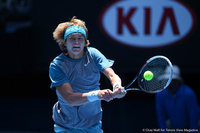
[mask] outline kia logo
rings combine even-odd
[[[165,46],[179,41],[186,37],[191,32],[194,27],[195,19],[193,11],[185,4],[179,1],[175,0],[123,0],[119,1],[116,1],[105,8],[100,16],[100,20],[101,26],[105,34],[109,36],[113,40],[121,44],[133,47],[151,48]]]

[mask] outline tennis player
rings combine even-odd
[[[102,53],[95,48],[89,47],[89,42],[87,39],[87,35],[88,31],[85,25],[85,22],[74,17],[68,22],[60,23],[57,27],[53,33],[54,38],[63,52],[54,59],[50,64],[49,70],[49,74],[51,81],[51,88],[55,90],[58,98],[58,102],[54,105],[53,109],[54,131],[57,133],[83,133],[102,133],[103,131],[101,128],[102,111],[101,106],[101,100],[104,100],[108,102],[116,98],[120,98],[124,97],[126,93],[122,91],[121,80],[119,76],[113,71],[112,66],[114,62],[112,60],[108,60]],[[113,86],[113,92],[109,89],[104,89],[100,90],[99,84],[100,78],[100,71],[107,76]]]

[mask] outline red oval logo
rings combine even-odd
[[[194,26],[195,21],[194,16],[191,10],[181,2],[173,0],[120,0],[122,1],[117,1],[113,3],[106,8],[104,10],[101,15],[100,20],[102,28],[107,35],[112,39],[116,41],[121,44],[127,45],[132,47],[136,47],[151,48],[164,46],[180,41],[190,33]]]

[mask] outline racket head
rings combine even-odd
[[[172,79],[173,73],[172,63],[170,61],[167,57],[163,56],[155,56],[153,57],[152,57],[148,60],[146,62],[141,69],[137,77],[138,79],[137,81],[139,86],[142,91],[149,93],[157,93],[161,91],[162,91],[167,88],[167,87],[170,83]],[[153,74],[153,78],[150,80],[149,81],[144,79],[143,74],[147,71],[151,71]],[[166,77],[166,70],[168,70],[168,74]],[[166,78],[163,78],[164,77]]]

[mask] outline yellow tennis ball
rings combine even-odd
[[[146,71],[143,75],[144,79],[148,81],[152,80],[153,76],[154,76],[152,72],[150,71]]]

